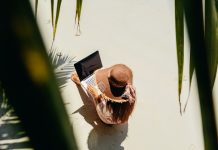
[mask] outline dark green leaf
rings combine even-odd
[[[217,69],[218,59],[218,46],[217,42],[216,42],[218,38],[217,35],[217,7],[218,9],[217,1],[212,0],[209,0],[205,1],[205,37],[207,53],[207,57],[209,68],[209,72],[210,76],[211,86],[213,87],[215,81]],[[192,78],[194,70],[193,60],[192,59],[193,55],[191,52],[190,57],[190,69],[189,67],[190,83],[189,90],[190,90]],[[185,105],[184,110],[185,111],[188,101],[188,99]],[[189,92],[190,94],[190,91]]]
[[[175,0],[175,14],[176,32],[176,38],[177,50],[177,54],[178,72],[178,90],[179,98],[180,112],[182,115],[181,106],[181,98],[180,100],[182,87],[183,74],[184,56],[184,29],[183,24],[184,26],[183,11],[183,0]]]
[[[56,33],[58,21],[60,12],[60,8],[61,6],[62,0],[58,0],[57,3],[56,15],[55,19],[55,23],[53,29],[53,41],[54,41]]]
[[[0,32],[3,38],[0,41],[1,46],[0,65],[1,71],[0,78],[8,98],[15,109],[25,127],[33,145],[33,148],[41,150],[55,149],[72,150],[77,149],[75,138],[73,134],[72,124],[71,124],[62,98],[53,73],[53,70],[48,59],[48,56],[35,19],[32,10],[29,0],[14,0],[12,6],[10,1],[2,1],[0,8]],[[15,78],[14,71],[17,70]],[[15,64],[16,64],[15,70],[13,69]],[[6,62],[10,59],[10,63]]]
[[[217,25],[217,19],[216,4],[214,0],[208,0],[206,1],[205,2],[205,38],[207,53],[207,57],[209,68],[210,79],[211,81],[211,86],[213,87],[215,80],[217,69],[218,57],[218,53],[217,36],[217,31],[216,33]]]
[[[38,0],[35,0],[35,15],[37,19],[37,15],[38,5]]]
[[[51,14],[52,26],[54,29],[54,0],[51,0]]]
[[[218,0],[215,0],[216,12],[218,12]]]
[[[209,74],[209,68],[207,58],[207,52],[208,54],[205,43],[205,39],[206,40],[204,30],[204,15],[205,17],[209,14],[203,15],[203,13],[202,0],[197,1],[195,0],[184,0],[185,4],[184,7],[187,26],[189,37],[192,54],[194,62],[195,70],[196,74],[199,97],[201,114],[202,120],[202,126],[204,141],[204,149],[207,150],[217,150],[218,148],[217,141],[216,120],[214,108],[211,84]],[[205,3],[207,2],[206,0]]]

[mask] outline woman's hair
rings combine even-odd
[[[124,122],[128,121],[128,119],[131,114],[133,110],[135,105],[135,101],[130,103],[129,101],[121,103],[119,103],[111,101],[107,101],[106,105],[106,109],[107,109],[112,112],[113,112],[112,114],[112,118],[113,122],[120,122],[124,123]]]

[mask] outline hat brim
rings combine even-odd
[[[117,101],[121,100],[125,100],[121,97],[125,90],[125,87],[121,88],[117,88],[110,84],[109,80],[108,79],[109,75],[108,77],[110,71],[112,68],[113,67],[109,67],[111,68],[99,69],[95,72],[96,81],[99,88],[101,92],[105,94],[108,97],[112,99],[119,100]],[[128,82],[132,84],[132,75]]]

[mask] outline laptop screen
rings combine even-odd
[[[96,70],[100,68],[102,68],[102,64],[101,59],[99,53],[99,51],[95,51],[95,52],[91,54],[83,59],[74,64],[74,66],[79,77],[80,81],[81,81],[89,76]]]

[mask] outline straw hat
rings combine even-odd
[[[101,92],[103,93],[114,102],[124,102],[129,100],[126,100],[122,97],[121,97],[125,90],[127,84],[132,84],[132,79],[133,77],[132,72],[130,68],[123,64],[116,64],[111,67],[103,69],[100,69],[95,72],[96,77],[96,81]]]

